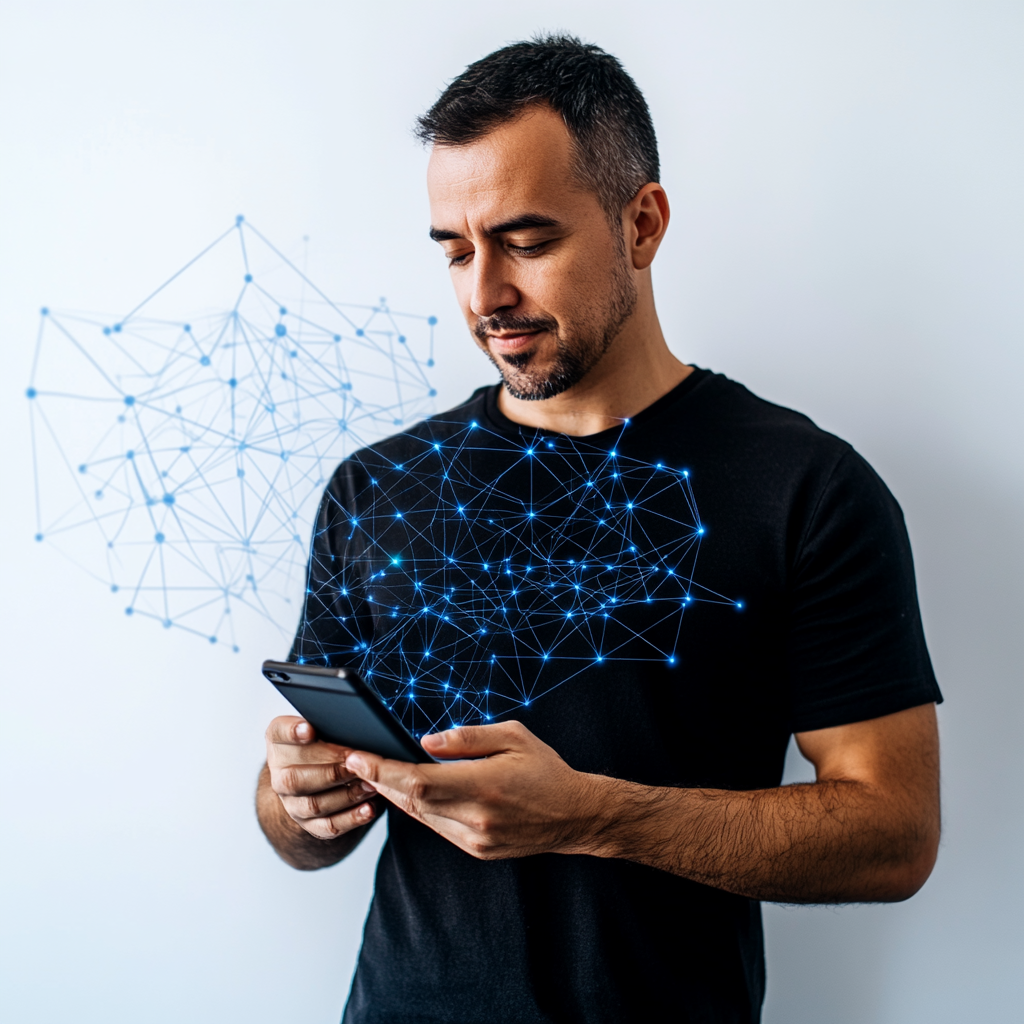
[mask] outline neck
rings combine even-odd
[[[540,401],[529,401],[513,398],[503,386],[499,394],[498,405],[502,413],[516,423],[576,436],[592,434],[614,427],[637,414],[674,388],[692,372],[694,368],[681,362],[669,351],[652,300],[643,303],[624,326],[603,357],[579,383],[559,395]]]

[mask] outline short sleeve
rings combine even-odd
[[[790,583],[789,677],[791,686],[790,727],[796,733],[876,718],[925,703],[942,701],[927,650],[918,603],[910,543],[900,507],[881,479],[859,455],[849,449],[837,462],[812,511],[798,545]]]
[[[288,660],[295,662],[308,662],[338,666],[352,663],[372,639],[373,622],[363,598],[365,568],[361,554],[362,531],[359,520],[359,468],[350,460],[340,466],[324,493],[313,528],[302,614]]]

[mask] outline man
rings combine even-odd
[[[287,715],[271,722],[257,799],[261,825],[283,859],[304,870],[342,860],[386,809],[390,825],[345,1021],[653,1021],[756,1022],[765,988],[759,899],[789,902],[899,901],[914,894],[931,873],[939,838],[938,751],[934,704],[941,699],[925,648],[903,516],[883,483],[847,444],[720,376],[680,363],[667,348],[655,310],[650,268],[670,218],[648,109],[636,86],[614,58],[573,38],[552,37],[506,47],[467,68],[420,121],[421,137],[433,147],[428,172],[432,236],[443,248],[471,334],[503,378],[455,409],[345,460],[327,489],[314,533],[307,600],[292,658],[360,667],[441,764],[414,766],[318,742],[308,724]],[[817,770],[815,784],[779,786],[790,734]]]

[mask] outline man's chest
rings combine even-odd
[[[626,457],[614,451],[556,459],[525,450],[486,460],[452,459],[416,476],[404,467],[382,479],[372,503],[359,512],[364,541],[357,566],[365,614],[372,622],[372,641],[362,655],[362,670],[415,733],[526,713],[561,688],[609,671],[622,678],[669,678],[678,706],[705,689],[717,663],[734,681],[746,671],[738,666],[760,648],[762,664],[779,661],[769,621],[779,617],[780,587],[766,543],[730,536],[728,499],[716,494],[714,537],[709,537],[688,469]]]

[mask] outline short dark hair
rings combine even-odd
[[[594,191],[606,212],[615,218],[646,183],[659,180],[659,160],[656,136],[647,103],[636,84],[617,59],[597,46],[568,35],[546,35],[508,45],[473,63],[446,88],[431,108],[417,120],[416,135],[424,144],[466,145],[517,117],[529,104],[548,104],[563,118],[576,150],[575,170],[582,183]]]

